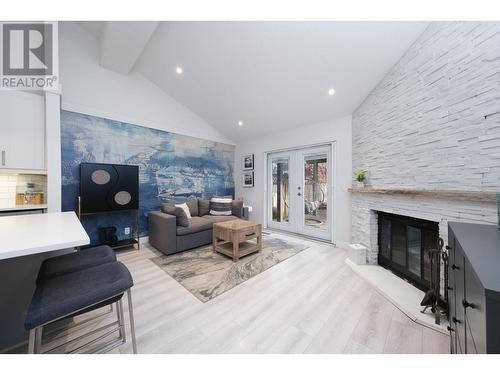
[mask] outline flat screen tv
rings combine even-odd
[[[105,164],[99,163],[80,163],[80,207],[81,213],[93,213],[135,209],[139,209],[139,167],[134,165]]]

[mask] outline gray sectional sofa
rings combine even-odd
[[[210,206],[209,200],[197,199],[185,203],[187,203],[191,216],[188,226],[178,226],[178,221],[176,216],[165,212],[171,212],[168,208],[168,203],[163,205],[160,211],[154,211],[149,213],[149,243],[158,250],[167,255],[179,252],[212,243],[212,232],[213,224],[217,222],[238,219],[247,219],[247,212],[243,206],[243,201],[239,201],[233,200],[232,207],[232,215],[228,216],[214,216],[209,214]]]

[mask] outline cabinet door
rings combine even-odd
[[[450,335],[451,353],[457,353],[456,325],[453,321],[453,318],[456,318],[456,291],[454,270],[451,268],[455,261],[455,237],[450,229],[448,240],[449,248],[448,271],[449,278],[448,303],[448,316],[450,328]]]
[[[464,301],[466,321],[468,326],[467,335],[467,353],[486,353],[486,323],[485,300],[484,290],[481,284],[476,277],[467,259],[465,262],[465,294]]]
[[[45,169],[45,100],[43,96],[29,93],[9,91],[0,92],[0,113],[2,113],[2,125],[0,128],[0,151],[1,153],[0,168],[15,169],[32,169],[41,170]]]
[[[455,240],[455,247],[454,262],[451,266],[453,274],[455,289],[455,316],[451,318],[455,325],[455,329],[457,344],[457,353],[466,353],[466,339],[465,318],[464,309],[461,303],[465,295],[465,285],[464,262],[464,257],[463,252],[459,243]]]

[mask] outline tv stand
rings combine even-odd
[[[111,211],[96,212],[84,213],[81,212],[81,198],[82,197],[78,196],[77,201],[77,213],[78,219],[82,222],[83,218],[86,216],[104,214],[109,214],[123,212],[131,212],[135,218],[134,222],[131,224],[132,230],[132,237],[120,240],[112,244],[108,244],[110,247],[115,249],[129,247],[133,247],[137,246],[137,250],[140,250],[140,216],[139,209],[131,209]]]

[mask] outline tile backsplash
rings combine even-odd
[[[4,174],[0,173],[0,208],[12,207],[16,207],[16,194],[23,194],[27,192],[34,193],[42,193],[44,198],[44,203],[46,203],[47,179],[47,175],[23,174]]]
[[[17,187],[17,175],[6,175],[2,174],[0,177],[0,207],[11,207],[15,206]]]

